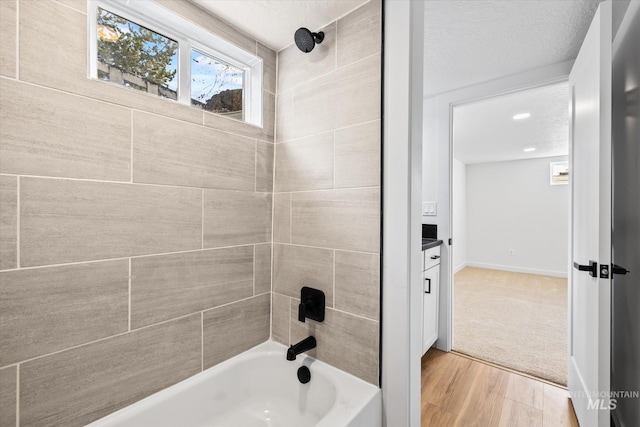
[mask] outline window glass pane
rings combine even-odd
[[[208,111],[243,120],[243,92],[244,74],[243,70],[196,51],[192,49],[190,58],[191,66],[191,103]]]
[[[98,8],[97,15],[97,58],[98,78],[138,90],[177,100],[177,85],[178,44],[177,42],[108,11]]]

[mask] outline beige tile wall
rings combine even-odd
[[[325,40],[307,55],[292,46],[278,52],[278,80],[275,159],[274,229],[272,339],[286,344],[294,343],[311,334],[316,336],[318,344],[312,355],[377,385],[379,375],[380,211],[380,183],[381,1],[371,0],[360,8],[324,28]],[[327,311],[324,323],[307,320],[305,324],[297,321],[300,289],[304,285],[324,290],[327,300]]]
[[[276,53],[187,1],[157,0],[162,4],[201,26],[264,58],[264,127],[257,127],[152,96],[87,78],[87,23],[86,0],[0,0],[0,426],[78,426],[96,419],[192,375],[269,338],[270,325],[272,206],[275,118]]]

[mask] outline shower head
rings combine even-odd
[[[301,27],[295,32],[294,39],[297,46],[302,52],[307,53],[312,51],[316,43],[319,44],[323,41],[324,37],[324,32],[312,33],[308,28]]]

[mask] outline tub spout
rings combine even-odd
[[[316,340],[313,336],[309,336],[309,337],[303,340],[296,344],[290,346],[287,352],[287,357],[286,355],[287,360],[291,361],[296,360],[297,355],[312,349],[316,347]]]

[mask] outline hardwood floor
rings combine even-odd
[[[530,426],[543,427],[579,427],[566,390],[546,383],[492,366],[452,353],[447,353],[431,348],[422,359],[422,427],[446,427],[453,426],[472,427],[526,427]]]

